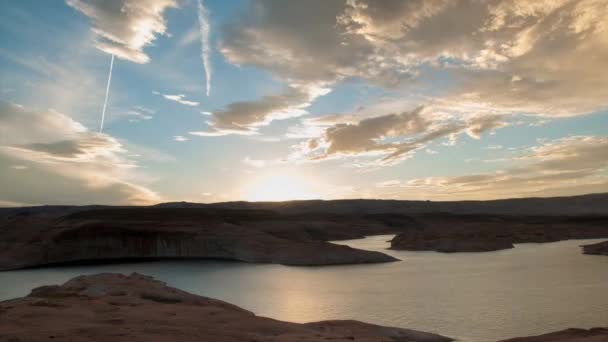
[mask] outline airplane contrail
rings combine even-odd
[[[201,57],[205,73],[206,81],[206,95],[209,96],[210,95],[211,85],[212,72],[210,63],[209,58],[210,49],[209,44],[209,35],[210,31],[209,18],[207,9],[203,5],[202,0],[198,0],[198,17],[200,34],[201,46]]]
[[[113,65],[114,61],[114,56],[113,53],[111,56],[111,60],[108,78],[106,89],[105,98],[103,106],[102,113],[100,128],[99,132],[102,133],[104,124],[105,116],[109,94],[110,86],[111,82]]]

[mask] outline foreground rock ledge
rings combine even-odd
[[[34,289],[27,297],[0,302],[0,341],[105,341],[198,341],[230,342],[277,341],[371,341],[445,342],[453,340],[439,335],[411,330],[379,326],[356,321],[326,321],[303,324],[284,322],[258,316],[236,306],[220,301],[195,295],[167,286],[163,283],[142,275],[99,274],[90,276],[81,276],[73,279],[60,286],[45,286]]]

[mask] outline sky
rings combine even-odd
[[[608,191],[608,0],[382,0],[312,0],[308,1],[254,0],[8,0],[0,2],[0,206],[47,204],[149,204],[171,201],[215,202],[239,200],[260,201],[271,200],[361,198],[428,200],[459,200],[572,195]]]

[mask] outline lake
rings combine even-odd
[[[304,322],[332,319],[355,319],[373,323],[434,332],[469,342],[485,342],[512,337],[539,334],[572,327],[608,326],[608,257],[583,255],[578,245],[598,242],[603,240],[575,240],[541,244],[518,244],[515,249],[485,253],[466,253],[446,254],[431,252],[386,251],[390,234],[358,240],[336,242],[359,248],[382,251],[403,260],[395,263],[364,265],[314,267],[297,267],[218,261],[164,261],[141,263],[45,268],[5,272],[0,272],[0,300],[26,295],[32,288],[42,285],[61,283],[77,275],[103,272],[140,273],[153,276],[183,290],[227,301],[261,315],[287,321]]]

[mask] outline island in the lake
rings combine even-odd
[[[265,202],[235,202],[207,204],[177,202],[145,207],[76,206],[48,206],[0,209],[0,270],[6,270],[58,264],[92,262],[117,262],[129,260],[192,258],[222,259],[258,263],[273,263],[298,266],[310,266],[394,262],[396,258],[380,252],[362,250],[330,243],[334,240],[356,239],[371,235],[396,234],[389,248],[397,250],[453,252],[483,252],[512,248],[515,243],[546,242],[573,239],[608,238],[608,193],[583,196],[463,202],[367,200]],[[605,254],[605,245],[584,247],[587,254]]]
[[[386,327],[350,320],[335,320],[301,324],[285,322],[258,316],[251,312],[225,302],[188,293],[172,287],[145,275],[98,274],[89,276],[79,276],[61,285],[43,286],[32,290],[28,296],[0,302],[0,341],[98,341],[185,341],[243,342],[266,341],[298,342],[312,341],[415,342],[448,342],[454,339],[433,333],[392,327]],[[508,340],[512,342],[539,342],[552,341],[575,342],[599,342],[608,339],[608,329],[572,329],[541,336]]]

